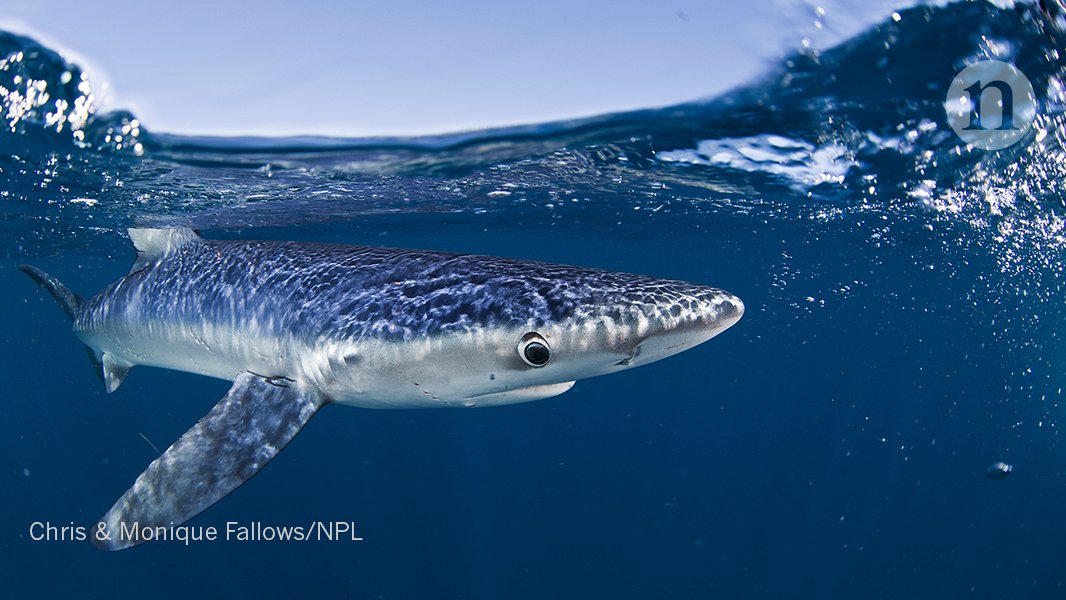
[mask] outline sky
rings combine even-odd
[[[167,3],[124,0],[0,0],[0,28],[30,35],[85,67],[97,90],[103,90],[106,108],[130,108],[151,130],[194,135],[319,135],[348,137],[442,133],[581,117],[617,111],[662,106],[716,95],[752,79],[806,41],[824,48],[884,19],[913,0],[679,0],[675,2],[614,0],[543,0],[521,3],[476,0],[312,3],[268,0],[189,0]]]

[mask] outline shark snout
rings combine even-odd
[[[694,308],[695,318],[691,324],[683,323],[676,328],[680,333],[689,330],[688,334],[699,343],[714,337],[740,320],[744,313],[745,308],[742,299],[728,292],[707,287],[705,292],[699,296]]]
[[[710,300],[702,302],[702,313],[701,320],[705,327],[717,329],[716,333],[720,332],[738,322],[743,315],[745,310],[744,302],[738,297],[728,292],[719,291],[717,296]]]
[[[629,348],[626,356],[615,364],[627,367],[650,363],[691,348],[714,337],[740,320],[744,313],[744,303],[734,294],[711,288],[700,288],[701,293],[688,296],[673,306],[665,307],[657,323],[634,345]]]

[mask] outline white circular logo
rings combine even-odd
[[[949,88],[945,104],[948,120],[953,130],[967,143],[985,150],[996,150],[1008,147],[1022,138],[1030,129],[1036,114],[1036,100],[1033,87],[1024,74],[1012,65],[1000,61],[988,60],[973,64],[961,71],[953,80]]]

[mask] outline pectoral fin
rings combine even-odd
[[[93,545],[100,549],[119,550],[144,542],[146,537],[137,533],[147,528],[177,526],[203,511],[238,487],[258,472],[293,438],[326,401],[318,392],[281,379],[270,379],[244,372],[234,382],[229,392],[211,411],[152,463],[93,529],[89,536]]]

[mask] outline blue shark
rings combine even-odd
[[[19,267],[57,300],[73,324],[108,392],[117,390],[133,366],[155,366],[233,381],[229,393],[202,419],[152,462],[96,525],[89,540],[100,549],[119,550],[144,541],[143,530],[180,525],[214,504],[262,469],[327,403],[370,408],[418,408],[495,406],[548,398],[569,390],[577,380],[612,373],[660,360],[709,340],[737,322],[745,310],[740,298],[719,289],[685,282],[571,266],[467,254],[315,243],[206,240],[190,229],[130,229],[129,235],[138,255],[129,273],[91,298],[83,299],[50,275],[27,264]]]

